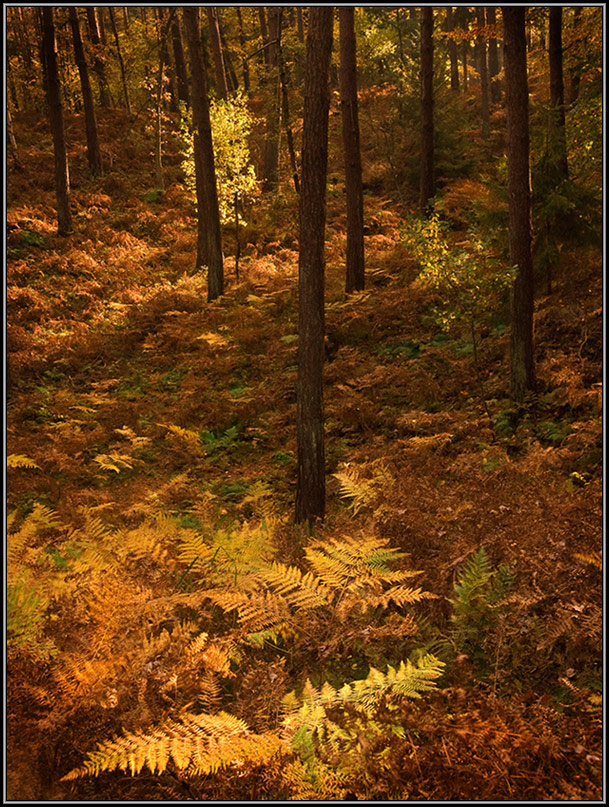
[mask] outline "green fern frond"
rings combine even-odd
[[[204,775],[235,765],[246,763],[254,765],[265,763],[282,749],[283,744],[280,738],[273,733],[253,734],[243,721],[225,712],[216,714],[184,715],[181,723],[170,721],[150,734],[136,733],[127,733],[122,737],[100,744],[97,751],[90,752],[82,767],[75,769],[62,778],[64,782],[84,776],[96,776],[105,771],[121,770],[136,776],[146,766],[153,774],[165,772],[170,759],[177,769],[188,775]]]
[[[489,558],[483,546],[469,558],[454,587],[455,597],[452,601],[456,615],[471,608],[477,598],[486,597],[486,590],[490,582],[492,570]]]
[[[40,469],[40,466],[33,460],[27,456],[15,454],[7,455],[6,462],[7,468],[19,468],[17,467]]]
[[[48,599],[33,587],[22,580],[18,580],[15,584],[7,586],[6,613],[7,649],[20,651],[36,659],[47,660],[50,656],[55,655],[58,651],[53,641],[44,636],[44,626],[47,608],[49,603]]]

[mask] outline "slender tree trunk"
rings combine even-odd
[[[190,103],[187,72],[181,33],[180,19],[177,10],[172,20],[172,38],[174,58],[176,69],[178,88],[178,99],[189,107]]]
[[[129,20],[129,16],[127,7],[123,6],[121,9],[122,12],[123,28],[126,34],[129,32],[130,23]]]
[[[467,41],[463,41],[462,46],[462,79],[463,87],[464,91],[467,91],[468,83],[468,61],[467,63],[468,56],[469,44]]]
[[[420,45],[421,67],[421,125],[422,129],[421,148],[420,190],[419,205],[423,215],[429,214],[429,201],[435,194],[434,179],[434,124],[433,101],[433,8],[429,6],[421,7],[421,24]]]
[[[511,290],[510,383],[510,393],[513,400],[521,401],[528,390],[534,390],[536,385],[534,359],[533,336],[534,285],[531,250],[528,87],[525,26],[525,6],[504,6],[502,10],[504,30],[504,50],[507,127],[507,158],[508,170],[510,263],[518,267],[518,273]]]
[[[236,5],[236,10],[239,29],[239,38],[242,57],[242,62],[243,84],[246,93],[249,94],[250,90],[250,82],[248,61],[246,51],[246,41],[244,32],[243,21],[240,7]]]
[[[113,8],[109,6],[109,12],[112,30],[113,32],[121,74],[121,78],[126,108],[129,115],[131,115],[132,111],[128,89],[125,67],[122,55],[116,22]],[[124,30],[128,31],[128,27]]]
[[[216,89],[218,98],[222,99],[226,99],[228,95],[225,66],[221,43],[218,22],[217,11],[216,7],[206,6],[206,11],[211,44],[215,68],[216,80]]]
[[[298,39],[301,44],[304,43],[305,37],[304,27],[303,12],[301,6],[297,6],[296,9],[297,29],[297,33]]]
[[[110,96],[104,61],[101,52],[102,45],[97,13],[97,8],[87,5],[86,10],[89,29],[89,36],[94,49],[93,68],[98,80],[99,93],[100,99],[100,105],[105,108],[110,108]]]
[[[448,41],[448,46],[450,65],[450,74],[451,90],[459,92],[459,73],[458,68],[457,45],[456,40],[449,36]],[[446,30],[450,35],[454,30],[454,25],[453,10],[451,6],[447,6],[446,9]]]
[[[481,88],[481,105],[482,135],[484,139],[488,139],[490,132],[489,103],[489,93],[487,64],[486,43],[482,31],[485,27],[485,12],[484,7],[476,7],[477,23],[480,32],[477,37],[476,42],[478,61],[478,70],[480,78]]]
[[[23,58],[25,70],[25,79],[22,83],[22,90],[24,106],[26,109],[30,109],[32,104],[31,92],[35,79],[35,72],[33,62],[32,51],[27,22],[24,16],[25,9],[17,6],[11,9],[7,8],[7,12],[11,10],[15,18],[15,26],[20,42],[20,48]]]
[[[268,65],[269,53],[268,49],[269,35],[267,24],[265,6],[258,6],[258,14],[259,18],[262,42],[263,47],[262,54],[262,59],[264,64]]]
[[[278,44],[278,55],[282,104],[282,116],[285,128],[293,180],[296,193],[300,192],[298,170],[293,134],[290,123],[289,102],[289,97],[288,90],[289,82],[281,47],[281,43]]]
[[[551,6],[549,10],[549,58],[550,80],[550,121],[551,125],[550,134],[551,148],[557,172],[560,179],[568,179],[568,167],[566,139],[564,93],[563,69],[562,30],[562,7]]]
[[[224,281],[221,232],[213,147],[206,74],[202,48],[199,7],[185,6],[183,10],[185,27],[191,67],[193,121],[195,129],[195,156],[195,171],[201,174],[201,181],[197,180],[198,236],[198,253],[200,256],[202,241],[206,241],[208,276],[208,301],[214,300],[224,293]]]
[[[23,167],[19,157],[18,149],[13,129],[10,106],[7,103],[7,114],[6,123],[7,133],[8,149],[12,155],[14,167],[20,171]]]
[[[237,76],[234,68],[230,50],[225,36],[224,31],[220,17],[218,15],[218,26],[222,51],[224,59],[226,74],[228,91],[230,92],[239,90],[239,84]]]
[[[498,104],[501,100],[501,84],[498,75],[500,71],[499,62],[499,50],[496,36],[490,36],[488,43],[488,60],[489,76],[492,104]],[[496,16],[496,7],[486,7],[486,20],[489,27],[495,31],[497,23]]]
[[[266,133],[263,175],[263,188],[267,191],[275,191],[278,185],[279,162],[280,104],[279,100],[280,92],[279,67],[279,48],[280,44],[282,8],[274,6],[268,8],[268,46],[265,50],[267,51],[268,90],[266,112]]]
[[[72,218],[70,208],[70,187],[68,161],[65,138],[61,93],[58,70],[54,20],[52,7],[45,6],[41,8],[43,32],[43,51],[47,82],[47,92],[51,130],[53,140],[55,169],[55,179],[57,203],[58,233],[63,236],[68,235],[72,230]]]
[[[306,52],[302,155],[302,191],[300,196],[299,257],[299,329],[297,407],[298,470],[295,515],[296,523],[307,522],[311,525],[325,517],[325,458],[323,424],[324,299],[325,256],[324,252],[328,139],[329,86],[328,82],[332,43],[333,7],[310,7]]]
[[[362,170],[361,163],[356,64],[356,43],[354,19],[354,8],[340,6],[339,11],[340,53],[340,73],[342,126],[345,166],[347,210],[347,241],[346,290],[347,294],[364,289],[365,283],[364,255]]]
[[[69,9],[69,18],[73,36],[75,59],[79,73],[82,92],[85,118],[88,163],[92,175],[97,176],[102,175],[102,164],[95,111],[89,75],[81,33],[78,15],[76,7],[72,6]]]
[[[569,105],[573,105],[577,100],[579,95],[580,79],[580,73],[576,70],[570,70],[570,82]],[[573,20],[572,25],[575,32],[578,30],[580,23],[582,8],[581,6],[576,6],[573,11]]]

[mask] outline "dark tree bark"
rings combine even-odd
[[[510,381],[510,394],[514,400],[521,401],[528,390],[536,390],[533,338],[534,283],[531,248],[528,89],[525,27],[525,6],[507,6],[502,8],[504,31],[504,54],[507,125],[507,152],[508,174],[510,263],[519,269],[511,290]]]
[[[195,155],[195,169],[197,178],[198,238],[198,248],[197,267],[205,264],[208,268],[208,301],[214,300],[224,293],[224,280],[221,229],[218,200],[206,73],[202,49],[199,7],[185,6],[183,12],[191,69],[193,122],[195,129],[194,145]]]
[[[220,16],[218,14],[218,27],[220,35],[220,39],[225,66],[226,71],[227,85],[229,92],[237,91],[239,87],[239,83],[236,72],[234,68],[230,49],[227,42]]]
[[[476,41],[477,57],[481,88],[481,105],[482,135],[484,139],[488,139],[490,132],[489,103],[489,92],[487,63],[486,42],[482,32],[485,27],[485,12],[484,7],[476,7],[477,23],[479,31]]]
[[[31,108],[31,87],[33,87],[35,82],[35,71],[33,62],[32,51],[27,21],[24,15],[26,10],[18,6],[11,8],[7,8],[7,15],[10,10],[20,44],[20,51],[22,56],[25,69],[25,80],[22,84],[22,90],[24,106],[27,109]]]
[[[342,126],[345,166],[347,213],[347,237],[346,294],[363,289],[365,285],[363,215],[363,198],[357,87],[356,56],[356,43],[354,19],[354,7],[341,7],[339,9],[340,55],[340,75]]]
[[[293,180],[296,193],[300,192],[298,169],[293,134],[290,122],[289,101],[289,95],[288,91],[289,85],[289,80],[288,75],[283,58],[281,43],[278,43],[278,54],[281,94],[281,99],[282,103],[281,112],[285,128]]]
[[[72,30],[75,56],[75,60],[78,68],[83,98],[87,146],[87,155],[90,171],[95,176],[102,175],[102,164],[95,111],[88,68],[81,33],[80,24],[76,7],[72,6],[69,9],[69,19]]]
[[[72,230],[72,219],[70,207],[70,185],[61,96],[61,90],[58,71],[54,20],[52,7],[45,6],[41,8],[42,20],[43,44],[43,54],[46,73],[47,93],[51,130],[53,140],[55,169],[55,179],[57,203],[58,233],[63,236],[68,235]]]
[[[570,70],[570,81],[569,104],[572,105],[577,101],[579,95],[580,79],[580,73],[576,70]],[[573,19],[572,24],[575,32],[579,27],[581,17],[582,7],[578,6],[573,9]]]
[[[216,7],[206,6],[206,11],[212,51],[214,61],[216,80],[216,89],[218,98],[225,99],[228,97],[228,91],[223,53],[222,50]]]
[[[434,126],[433,103],[433,8],[429,6],[421,7],[420,55],[421,59],[421,126],[422,130],[421,145],[421,160],[419,206],[423,214],[429,214],[429,201],[434,195]]]
[[[311,525],[325,516],[325,458],[323,424],[324,299],[325,256],[324,251],[328,142],[329,72],[332,45],[333,7],[310,7],[306,51],[302,154],[302,189],[300,197],[299,230],[299,328],[297,410],[298,471],[295,516],[296,523],[307,522]]]
[[[111,25],[116,47],[121,74],[121,78],[126,108],[129,115],[131,115],[132,111],[126,76],[124,61],[122,55],[114,11],[113,7],[108,7]],[[125,30],[128,31],[128,21]]]
[[[448,46],[450,65],[450,76],[451,90],[455,91],[459,91],[459,73],[458,68],[457,45],[456,40],[449,36],[448,39]],[[453,10],[451,6],[447,6],[446,9],[446,30],[450,35],[454,30],[454,25]]]
[[[110,96],[104,61],[101,54],[101,38],[97,13],[97,9],[89,5],[86,9],[89,31],[89,35],[93,48],[94,53],[93,62],[93,68],[98,80],[99,93],[100,99],[100,105],[105,108],[110,108]]]
[[[297,27],[297,33],[298,39],[301,44],[304,43],[305,37],[304,26],[303,13],[301,5],[296,7]]]
[[[262,6],[258,6],[258,14],[259,18],[262,42],[262,48],[261,56],[264,64],[268,64],[268,49],[269,35],[267,23],[265,7]]]
[[[264,49],[267,53],[267,78],[266,133],[263,172],[263,188],[267,191],[275,191],[278,185],[279,165],[280,106],[279,48],[280,44],[282,8],[274,6],[268,8],[268,46]]]
[[[551,6],[549,10],[549,58],[550,80],[550,125],[550,142],[553,160],[559,179],[568,179],[568,167],[565,122],[563,67],[562,30],[562,7]]]
[[[248,61],[246,51],[246,41],[244,32],[243,21],[240,7],[236,5],[236,10],[239,29],[239,38],[242,57],[242,62],[243,84],[246,93],[249,94],[250,90],[250,81]]]
[[[176,69],[179,100],[189,106],[190,102],[187,72],[181,33],[180,19],[177,10],[172,20],[172,37],[174,60]]]
[[[501,84],[498,75],[500,71],[499,62],[499,50],[496,36],[490,36],[488,43],[488,66],[491,95],[491,100],[493,104],[498,104],[501,99]],[[494,30],[497,24],[495,7],[486,7],[486,21],[488,26]]]

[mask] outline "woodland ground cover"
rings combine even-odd
[[[11,799],[599,799],[601,791],[601,334],[601,258],[597,247],[565,247],[550,295],[536,299],[536,343],[540,389],[519,408],[509,401],[505,360],[508,336],[501,315],[481,329],[475,364],[468,333],[442,333],[432,312],[438,300],[424,285],[401,232],[409,200],[396,200],[383,151],[365,151],[367,289],[344,297],[345,216],[337,132],[331,152],[327,234],[327,361],[325,371],[328,511],[320,543],[359,541],[384,585],[391,582],[389,547],[407,554],[405,569],[420,572],[412,584],[435,596],[372,601],[366,615],[322,585],[323,551],[291,519],[295,481],[297,197],[287,184],[248,211],[238,284],[231,273],[231,233],[225,237],[227,293],[207,304],[204,277],[190,274],[194,261],[194,206],[183,185],[178,139],[167,144],[165,194],[154,194],[148,142],[119,112],[100,112],[98,123],[111,168],[99,181],[87,177],[81,116],[66,118],[77,232],[66,239],[55,235],[52,156],[45,123],[23,113],[17,124],[23,171],[12,171],[8,185],[7,312],[12,381],[7,411],[8,454],[15,456],[8,471],[9,652],[8,774]],[[238,746],[230,744],[221,765],[187,777],[177,752],[155,772],[133,777],[144,757],[96,778],[63,780],[99,742],[174,720],[170,735],[193,702],[213,715],[231,714],[261,738],[233,768]],[[313,688],[365,680],[371,667],[381,671],[380,688],[402,659],[421,660],[428,651],[445,664],[436,689],[417,700],[344,706],[326,689],[326,718],[299,713],[305,729],[291,754],[279,742],[279,725],[290,737],[295,713],[283,698],[310,678]],[[272,561],[316,574],[305,600],[272,622],[262,606],[249,617],[230,586],[253,596],[253,579],[264,573],[270,603]],[[487,187],[471,179],[448,181],[441,199],[462,237],[471,200],[484,202]],[[302,708],[323,705],[323,695],[310,693]],[[229,736],[228,721],[219,717],[218,742]]]

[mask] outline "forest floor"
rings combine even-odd
[[[422,587],[438,597],[415,606],[419,635],[405,639],[402,649],[446,647],[447,668],[437,690],[419,701],[399,766],[369,788],[367,798],[460,799],[572,800],[602,797],[601,653],[602,629],[601,255],[590,247],[563,252],[552,295],[537,297],[535,315],[539,391],[518,411],[508,399],[506,323],[489,329],[479,345],[476,367],[468,338],[441,334],[429,315],[432,296],[417,280],[417,267],[399,235],[405,211],[374,182],[365,196],[367,291],[346,298],[344,293],[345,205],[339,158],[330,168],[327,220],[327,357],[324,393],[328,492],[324,539],[375,533],[406,553]],[[117,133],[126,123],[113,114],[99,120],[108,173],[98,181],[87,178],[82,118],[67,120],[76,233],[65,239],[55,235],[52,149],[45,122],[16,121],[24,171],[11,171],[8,184],[7,313],[11,382],[7,411],[7,453],[29,457],[38,467],[12,467],[8,473],[8,508],[22,524],[37,503],[52,509],[61,524],[79,526],[92,512],[108,526],[132,528],[159,512],[174,517],[186,528],[212,524],[218,528],[255,518],[263,500],[279,520],[277,557],[287,564],[301,564],[304,534],[291,522],[296,480],[295,397],[297,339],[297,197],[287,186],[273,199],[259,198],[248,214],[238,282],[235,278],[232,233],[225,237],[227,292],[208,304],[204,277],[194,274],[195,208],[182,185],[177,145],[168,143],[165,194],[154,194],[152,164],[145,141],[133,131],[119,143]],[[9,659],[9,782],[12,799],[139,797],[124,775],[102,788],[58,781],[86,752],[121,728],[108,717],[109,732],[80,736],[78,711],[61,723],[25,685],[26,680],[48,688],[49,666],[18,653]],[[513,585],[495,615],[492,602],[460,623],[453,612],[454,587],[469,558],[483,546],[493,569],[508,568]],[[82,643],[66,609],[53,613],[49,633],[64,651]],[[336,476],[349,470],[370,495],[367,506],[353,507]],[[250,777],[220,792],[223,798],[275,798],[271,786],[257,790]],[[311,668],[285,677],[284,692],[315,671]]]

